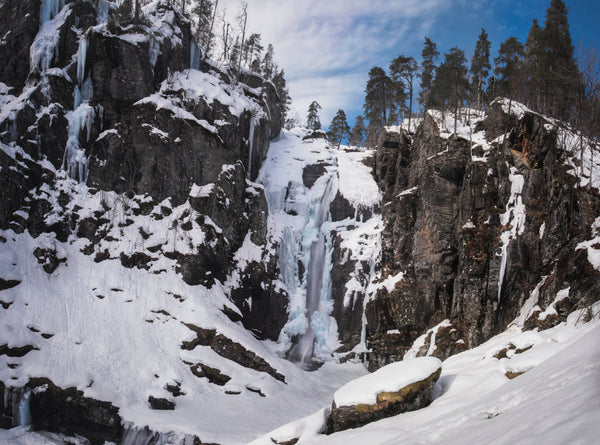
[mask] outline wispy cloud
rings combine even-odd
[[[323,107],[322,119],[325,124],[339,108],[355,107],[362,102],[367,73],[372,66],[379,65],[386,66],[390,61],[390,52],[398,54],[412,52],[411,48],[422,45],[423,37],[448,6],[448,0],[248,0],[249,31],[262,33],[264,43],[273,43],[278,63],[285,71],[294,104],[302,117],[311,100],[318,100]],[[221,0],[220,5],[226,5],[231,17],[239,10],[240,0]]]

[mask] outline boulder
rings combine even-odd
[[[347,383],[335,393],[331,411],[328,420],[328,434],[352,428],[357,428],[374,421],[399,414],[404,412],[417,410],[425,407],[429,404],[433,388],[441,373],[441,360],[431,357],[423,357],[394,363],[384,367],[373,373]]]

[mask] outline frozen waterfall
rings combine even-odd
[[[334,175],[329,175],[322,178],[321,188],[315,185],[315,189],[323,191],[321,195],[317,192],[309,202],[306,209],[308,220],[301,235],[301,244],[302,248],[299,256],[304,258],[304,264],[307,265],[304,283],[305,287],[304,331],[298,334],[288,353],[288,359],[299,363],[310,365],[315,355],[315,349],[327,342],[329,319],[327,308],[327,303],[330,297],[331,244],[327,242],[325,226],[330,217],[329,207],[333,197],[333,189]]]

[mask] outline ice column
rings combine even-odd
[[[54,18],[60,11],[65,5],[65,0],[41,0],[40,9],[40,25]]]
[[[314,224],[314,230],[316,230],[316,239],[310,244],[310,255],[308,264],[306,288],[306,315],[308,322],[307,329],[289,351],[288,356],[290,360],[302,363],[311,363],[315,347],[315,342],[327,340],[321,337],[327,335],[326,328],[323,324],[323,314],[319,311],[321,301],[328,300],[330,278],[328,273],[330,254],[327,248],[327,241],[323,228],[324,224],[330,217],[329,208],[332,198],[332,179],[330,178],[327,183],[324,193],[320,201]]]
[[[68,129],[68,138],[63,159],[62,169],[67,171],[68,175],[80,182],[84,182],[87,180],[88,168],[88,161],[84,151],[80,145],[80,136],[81,132],[85,132],[87,143],[91,135],[92,124],[96,116],[95,108],[89,105],[89,101],[92,97],[93,93],[93,88],[91,78],[85,78],[85,69],[88,46],[88,40],[87,35],[83,35],[80,40],[77,55],[77,83],[74,93],[74,108],[67,116],[69,124]]]
[[[249,144],[249,152],[248,165],[247,178],[251,180],[252,178],[252,164],[253,148],[254,142],[255,122],[254,118],[251,114],[250,119],[250,124],[248,144]]]

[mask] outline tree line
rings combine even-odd
[[[285,105],[285,114],[289,111],[291,100],[283,69],[279,68],[275,60],[275,51],[272,43],[263,44],[261,34],[248,32],[248,19],[247,2],[241,1],[235,24],[228,20],[227,12],[224,7],[219,7],[219,0],[165,0],[171,5],[179,9],[182,14],[190,20],[195,40],[204,50],[209,57],[221,64],[228,67],[231,74],[237,78],[244,71],[250,71],[260,75],[265,79],[273,83],[281,100]],[[110,13],[108,26],[113,26],[144,22],[140,8],[151,0],[120,0],[116,9]]]
[[[600,136],[600,57],[595,49],[579,50],[576,56],[569,29],[568,10],[563,0],[551,0],[542,26],[534,19],[525,44],[511,36],[501,43],[496,57],[491,60],[491,45],[486,30],[482,28],[470,61],[466,58],[465,51],[457,47],[451,48],[438,63],[440,53],[435,42],[425,36],[420,63],[410,56],[400,55],[391,61],[387,71],[378,65],[369,71],[363,108],[365,116],[358,116],[352,130],[348,127],[343,110],[339,110],[329,130],[335,141],[345,136],[352,146],[374,146],[384,126],[397,124],[401,118],[410,132],[414,130],[413,122],[414,102],[418,103],[416,110],[419,114],[433,108],[454,113],[454,134],[460,108],[465,107],[484,109],[487,102],[499,96],[522,102],[535,111],[557,118],[580,130],[583,135],[593,139]]]

